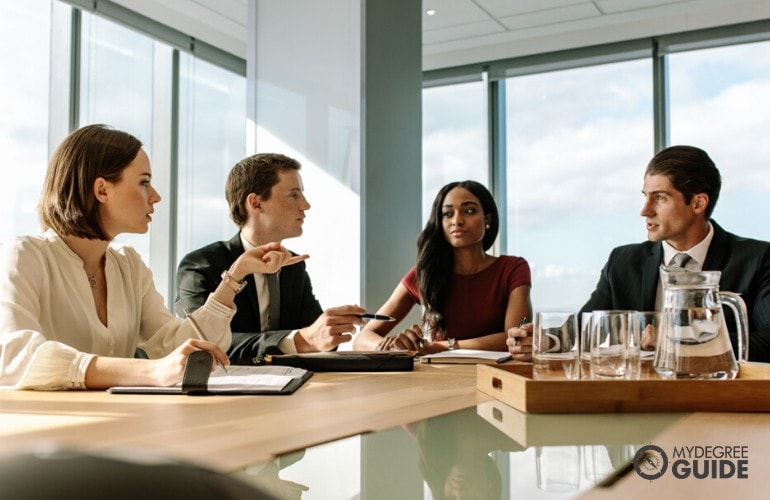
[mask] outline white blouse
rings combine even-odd
[[[53,230],[49,230],[42,235],[21,237],[0,244],[0,388],[51,390],[85,388],[85,371],[95,356],[132,358],[139,346],[153,359],[165,356],[186,340],[196,336],[189,321],[176,317],[166,308],[163,298],[155,288],[151,272],[134,249],[126,245],[110,244],[106,252],[105,271],[108,295],[107,302],[107,327],[98,318],[92,293],[82,261]],[[230,321],[236,310],[209,298],[204,306],[195,312],[195,317],[210,340],[226,350],[231,342]]]

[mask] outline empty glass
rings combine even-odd
[[[579,379],[579,337],[576,313],[568,312],[537,312],[533,327],[533,344],[532,348],[533,366],[533,379]]]
[[[637,315],[637,311],[613,310],[606,311],[593,311],[590,330],[591,376],[595,379],[639,378],[639,331]]]
[[[591,358],[590,343],[590,333],[592,312],[585,312],[581,314],[580,337],[580,379],[591,379],[591,371],[590,362]]]

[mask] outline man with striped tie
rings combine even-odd
[[[648,241],[614,248],[601,272],[597,287],[580,312],[609,309],[660,310],[662,297],[658,270],[661,264],[678,266],[694,271],[721,270],[720,290],[740,293],[747,306],[750,332],[749,360],[770,362],[770,243],[741,237],[725,231],[711,217],[721,189],[721,175],[706,151],[690,146],[672,146],[661,151],[653,157],[646,168],[642,192],[645,198],[640,215],[645,218]],[[736,346],[734,317],[728,307],[724,313],[735,351]]]
[[[277,242],[302,235],[305,215],[310,206],[305,197],[299,162],[284,155],[273,153],[261,153],[244,158],[233,167],[228,175],[225,190],[231,216],[239,231],[229,240],[215,242],[188,253],[180,262],[177,274],[178,288],[175,309],[181,315],[186,310],[195,310],[203,304],[211,291],[224,281],[235,290],[237,311],[231,321],[233,340],[228,354],[233,364],[250,364],[267,354],[327,351],[335,349],[342,343],[350,341],[366,310],[357,305],[344,305],[323,310],[315,296],[304,261],[284,268],[277,274],[254,274],[246,276],[230,276],[225,270],[245,251],[264,242]]]

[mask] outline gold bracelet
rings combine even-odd
[[[222,280],[228,284],[233,290],[237,294],[241,292],[246,286],[247,282],[245,278],[240,282],[233,278],[226,269],[221,275]]]

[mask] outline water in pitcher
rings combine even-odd
[[[654,362],[656,371],[663,377],[681,379],[731,379],[737,375],[738,368],[734,358],[721,307],[708,308],[702,307],[690,307],[678,309],[664,318]]]

